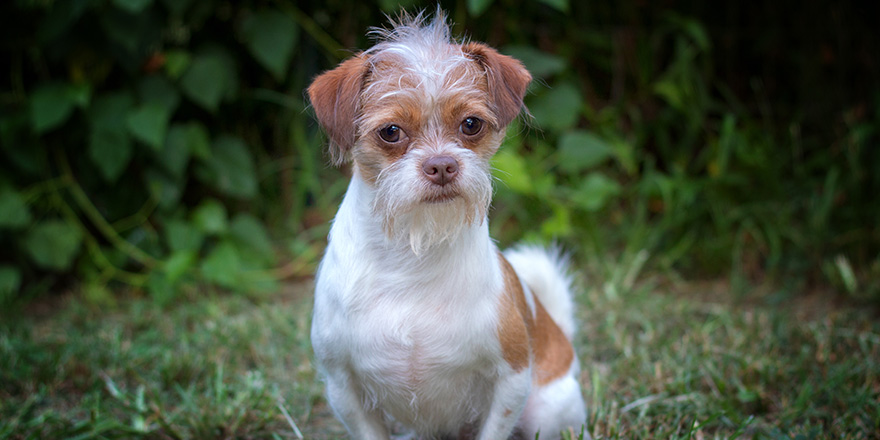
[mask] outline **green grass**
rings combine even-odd
[[[128,300],[106,311],[88,307],[71,297],[46,303],[20,317],[5,316],[0,327],[0,438],[295,438],[320,439],[344,437],[344,432],[329,412],[312,364],[308,332],[312,288],[308,284],[291,286],[270,297],[251,299],[229,295],[214,295],[164,309],[143,300]],[[732,301],[724,284],[690,284],[628,289],[590,288],[579,298],[582,329],[576,343],[583,367],[582,380],[589,409],[588,431],[596,438],[873,438],[880,430],[880,333],[876,310],[827,304],[807,295],[770,295]]]

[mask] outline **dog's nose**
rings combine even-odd
[[[423,171],[430,181],[435,184],[443,186],[452,181],[457,175],[459,167],[458,163],[453,157],[447,156],[434,156],[426,160],[423,164]]]

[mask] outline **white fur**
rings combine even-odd
[[[317,276],[312,343],[330,388],[345,390],[327,393],[330,403],[341,419],[356,426],[347,426],[352,434],[360,432],[362,419],[377,424],[386,415],[422,433],[453,434],[466,423],[477,423],[489,416],[493,396],[513,395],[513,402],[498,403],[518,415],[522,411],[530,378],[510,371],[504,362],[497,334],[497,310],[503,285],[496,247],[489,238],[486,221],[469,225],[447,242],[436,244],[423,256],[415,256],[408,243],[391,241],[386,238],[381,221],[371,214],[375,191],[355,174],[332,227],[329,244]],[[358,399],[348,397],[353,389]],[[511,430],[516,422],[515,417],[509,424]],[[360,404],[364,409],[350,408]]]
[[[376,96],[377,100],[418,99],[432,117],[406,152],[368,183],[359,170],[359,145],[353,146],[354,173],[331,229],[328,246],[317,275],[311,340],[322,376],[326,381],[328,402],[354,439],[389,440],[390,427],[400,424],[413,432],[414,438],[458,437],[461,428],[473,428],[479,440],[505,440],[517,429],[531,437],[540,429],[542,438],[557,438],[560,429],[580,426],[584,418],[575,359],[567,374],[546,385],[536,385],[532,365],[512,367],[505,358],[499,336],[502,309],[507,293],[498,251],[488,232],[487,212],[492,191],[488,159],[430,130],[440,119],[434,103],[451,93],[463,94],[476,83],[467,78],[450,82],[446,75],[462,62],[470,62],[449,41],[448,29],[441,14],[431,25],[423,26],[420,19],[387,32],[388,41],[371,50],[373,60],[389,54],[407,59],[408,70],[421,79],[405,93]],[[529,247],[513,252],[516,270],[522,270],[525,298],[534,318],[537,300],[544,301],[553,319],[560,319],[569,338],[574,330],[568,282],[558,261]],[[432,191],[440,191],[427,182],[420,164],[431,154],[451,155],[459,165],[454,185],[455,197],[431,204]],[[361,115],[356,124],[371,125],[371,115]],[[504,131],[490,138],[497,149]],[[479,93],[474,99],[487,99]]]
[[[525,439],[533,439],[540,432],[540,440],[559,439],[559,429],[571,429],[577,438],[586,423],[586,411],[580,391],[580,386],[577,380],[579,370],[576,361],[572,366],[572,370],[567,374],[550,383],[536,389],[530,394],[521,422],[521,426]],[[590,438],[585,430],[585,438]]]
[[[497,334],[499,301],[504,289],[495,245],[489,238],[486,219],[463,228],[459,234],[433,246],[421,256],[416,256],[406,242],[389,241],[384,232],[381,220],[373,215],[374,190],[355,174],[331,229],[330,241],[317,276],[312,343],[328,389],[328,401],[354,438],[389,439],[388,425],[392,419],[425,436],[456,435],[459,428],[469,422],[480,426],[480,439],[505,439],[517,425],[531,438],[540,429],[542,439],[558,438],[556,432],[570,426],[577,429],[586,419],[574,362],[570,373],[545,386],[532,389],[530,368],[514,373],[504,360]],[[557,267],[544,277],[559,276]]]
[[[416,254],[433,245],[459,235],[462,229],[484,220],[491,199],[492,187],[487,164],[481,162],[472,151],[453,145],[443,145],[439,147],[427,148],[416,148],[381,173],[377,180],[377,193],[373,201],[374,214],[381,218],[386,233],[394,240],[409,242],[411,248]],[[454,157],[461,166],[457,184],[460,196],[446,203],[425,204],[423,199],[430,186],[421,176],[421,163],[431,154],[445,154]]]

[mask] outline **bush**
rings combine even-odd
[[[522,238],[556,240],[606,261],[609,254],[643,264],[648,253],[654,266],[694,276],[725,276],[755,282],[769,274],[789,280],[830,283],[854,294],[873,295],[880,291],[880,241],[877,230],[880,157],[877,148],[880,107],[877,37],[865,11],[820,3],[766,5],[757,15],[745,6],[728,6],[722,17],[714,7],[678,2],[657,6],[549,1],[473,1],[448,6],[457,31],[488,42],[523,60],[536,78],[526,102],[534,118],[515,124],[494,163],[499,179],[492,226],[503,245]],[[0,5],[4,59],[11,60],[2,75],[3,105],[0,114],[0,297],[4,301],[75,283],[91,301],[107,301],[118,286],[131,286],[164,303],[197,286],[214,285],[240,292],[273,291],[282,277],[310,274],[345,183],[321,154],[322,139],[301,93],[314,75],[350,54],[344,48],[367,48],[366,28],[385,23],[380,10],[391,11],[398,5],[336,2],[305,6],[282,1],[146,0],[17,0]],[[783,35],[765,22],[789,18],[793,23]],[[828,15],[843,18],[823,28]],[[800,37],[818,43],[794,45]],[[609,268],[602,277],[621,277]]]
[[[3,6],[11,61],[6,79],[11,87],[0,118],[3,162],[0,183],[0,223],[4,263],[0,271],[0,290],[7,298],[22,288],[33,291],[54,287],[74,276],[92,300],[109,300],[108,283],[122,283],[147,290],[158,302],[171,300],[185,287],[208,283],[239,291],[274,290],[279,277],[305,273],[318,252],[317,233],[309,233],[311,210],[324,219],[340,188],[324,185],[323,160],[316,147],[321,143],[312,127],[300,92],[311,74],[317,71],[316,48],[299,43],[302,13],[292,6],[276,7],[257,2],[120,1],[19,2]],[[295,238],[286,242],[298,254],[291,264],[279,267],[278,244],[267,231],[266,219]],[[273,208],[280,199],[288,203],[283,211]]]

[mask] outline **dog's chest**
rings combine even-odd
[[[430,423],[429,419],[466,421],[475,417],[480,408],[487,405],[481,401],[490,394],[489,389],[494,378],[498,344],[490,305],[482,302],[466,309],[437,303],[427,304],[402,302],[386,305],[362,312],[359,317],[350,321],[351,363],[352,370],[365,392],[365,397],[401,421],[408,423]]]
[[[424,375],[448,369],[461,370],[480,369],[492,355],[495,336],[494,326],[488,310],[480,311],[489,305],[481,304],[468,310],[445,305],[438,301],[431,304],[415,304],[404,302],[393,304],[379,304],[349,320],[349,337],[352,342],[353,366],[364,375],[378,374],[410,383],[419,382]]]

